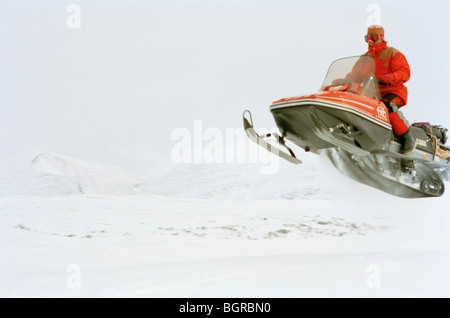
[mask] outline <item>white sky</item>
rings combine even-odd
[[[165,1],[16,1],[1,0],[0,5],[0,38],[2,46],[0,53],[0,151],[10,153],[30,146],[88,159],[104,159],[112,149],[130,149],[136,145],[169,152],[175,142],[170,139],[171,133],[177,126],[192,129],[194,120],[203,119],[203,127],[241,127],[242,110],[251,109],[257,127],[276,127],[268,108],[273,101],[288,96],[313,93],[319,88],[329,65],[335,59],[364,53],[367,49],[363,37],[366,31],[369,4],[377,4],[381,10],[381,24],[385,27],[388,43],[404,53],[412,68],[412,78],[407,84],[410,94],[404,113],[411,122],[426,121],[450,127],[450,99],[448,95],[450,46],[447,38],[450,28],[448,22],[450,1],[283,1],[183,1],[179,0]],[[81,9],[81,29],[67,28],[67,5],[77,3]]]

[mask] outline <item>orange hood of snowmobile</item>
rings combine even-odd
[[[270,108],[272,110],[290,106],[309,104],[315,104],[320,103],[341,108],[341,109],[359,113],[365,117],[369,116],[384,126],[387,124],[390,125],[387,107],[385,105],[382,101],[376,99],[355,94],[346,91],[330,90],[325,89],[315,94],[309,95],[297,96],[285,98],[273,102]]]

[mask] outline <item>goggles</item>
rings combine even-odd
[[[384,35],[382,34],[368,34],[364,36],[365,41],[369,43],[370,42],[375,42],[379,39],[383,39],[384,37]]]

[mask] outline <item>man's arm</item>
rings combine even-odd
[[[379,80],[385,83],[390,84],[402,84],[408,81],[410,77],[410,67],[405,57],[402,53],[398,52],[395,56],[392,57],[391,63],[391,67],[392,71],[391,73],[380,76]]]

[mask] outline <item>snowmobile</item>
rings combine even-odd
[[[408,198],[441,197],[445,189],[443,179],[447,179],[450,168],[450,148],[444,145],[447,140],[446,129],[438,125],[431,125],[427,123],[416,123],[411,125],[411,131],[416,140],[415,149],[410,155],[401,154],[401,138],[394,133],[390,123],[387,105],[382,101],[378,80],[375,73],[375,62],[372,57],[363,55],[339,59],[331,64],[320,90],[314,94],[280,99],[270,104],[270,111],[280,132],[263,135],[259,135],[253,125],[252,115],[249,110],[244,111],[243,116],[244,128],[249,138],[269,151],[294,164],[302,164],[288,143],[292,143],[305,151],[328,157],[334,166],[342,173],[359,182],[399,197]],[[350,72],[361,72],[362,83],[347,79]]]

